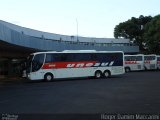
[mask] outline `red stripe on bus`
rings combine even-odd
[[[150,64],[150,61],[144,61],[145,64]]]
[[[67,68],[82,68],[89,67],[93,66],[96,62],[97,61],[86,61],[88,62],[84,61],[86,62],[57,62],[45,63],[42,68],[43,69],[52,69]]]
[[[125,64],[137,64],[137,61],[125,61]]]

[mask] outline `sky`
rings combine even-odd
[[[112,38],[115,36],[113,35],[115,26],[122,22],[126,21],[132,17],[138,17],[141,15],[147,16],[151,15],[152,17],[160,14],[160,0],[0,0],[0,20],[6,21],[20,26],[51,33],[66,35],[71,35],[87,37],[108,38]]]

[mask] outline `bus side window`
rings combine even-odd
[[[62,54],[54,54],[53,58],[52,58],[54,62],[61,62],[62,60],[62,56],[61,58]]]
[[[104,54],[98,54],[97,52],[96,56],[97,54],[97,61],[102,62],[103,62],[109,61],[109,57],[110,59],[109,54],[108,55]]]
[[[120,55],[118,54],[112,54],[110,58],[111,58],[111,61],[118,61],[120,59],[118,59]]]
[[[56,61],[58,58],[58,54],[46,54],[45,64],[46,63],[56,62]]]
[[[80,54],[75,54],[74,59],[76,61],[90,61],[91,59],[91,54],[85,53],[78,53]]]
[[[142,56],[137,56],[137,61],[142,61]]]
[[[137,55],[134,59],[134,61],[137,61]]]
[[[64,54],[61,54],[60,59],[60,61],[65,62],[67,61],[67,56],[64,52]]]
[[[49,63],[52,62],[52,56],[54,55],[50,54],[46,54],[46,56],[45,63]]]
[[[94,52],[92,55],[91,53],[91,60],[96,61],[97,60],[97,56]]]
[[[68,54],[64,56],[63,55],[64,58],[62,59],[66,62],[74,62],[74,60],[75,54],[69,54],[71,53]]]
[[[133,59],[131,56],[129,61],[132,61]]]
[[[130,56],[126,56],[125,59],[125,61],[131,61],[131,57]]]

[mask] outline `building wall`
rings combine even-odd
[[[73,36],[63,35],[51,33],[35,30],[28,28],[23,27],[13,24],[0,20],[0,24],[2,24],[11,29],[18,32],[26,35],[40,38],[51,39],[59,41],[75,41],[76,43],[77,39],[77,36]],[[78,36],[79,43],[80,42],[89,42],[104,43],[129,43],[129,40],[127,39],[122,39],[106,38],[100,38],[88,37],[84,37]]]
[[[0,40],[3,41],[16,45],[22,46],[39,50],[52,50],[56,51],[69,50],[73,49],[76,50],[88,49],[103,50],[103,51],[107,50],[111,51],[111,50],[115,51],[115,50],[127,52],[135,52],[133,53],[139,52],[139,47],[137,46],[130,46],[129,41],[124,39],[124,40],[108,39],[108,41],[104,38],[99,39],[97,38],[92,38],[92,39],[94,42],[86,42],[87,40],[89,41],[91,38],[79,37],[78,39],[80,39],[83,41],[78,41],[78,42],[74,40],[73,41],[69,41],[61,39],[62,40],[57,40],[55,36],[54,39],[49,39],[49,36],[46,39],[46,36],[41,37],[37,37],[36,34],[38,35],[39,31],[37,31],[26,28],[26,32],[30,30],[33,31],[34,36],[30,36],[32,34],[30,33],[28,33],[29,35],[23,32],[18,31],[23,29],[21,27],[14,25],[8,23],[4,24],[5,22],[0,21]],[[61,37],[67,37],[73,39],[73,37],[69,36],[58,35]],[[102,41],[106,41],[105,43],[101,43]],[[93,39],[98,40],[96,42]],[[49,33],[48,33],[48,35],[52,35]],[[52,37],[55,35],[54,33]],[[14,27],[13,28],[13,29],[10,28]],[[11,27],[8,27],[9,26]],[[18,30],[15,30],[16,29]],[[98,41],[100,42],[97,42]]]

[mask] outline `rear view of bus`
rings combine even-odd
[[[160,56],[158,54],[157,59],[157,69],[160,70]]]
[[[156,55],[144,55],[144,66],[145,70],[153,70],[157,69],[157,59]]]
[[[144,70],[144,58],[142,54],[138,54],[140,55],[126,55],[124,56],[125,62],[125,66],[124,64],[125,68],[125,72],[136,71]]]

